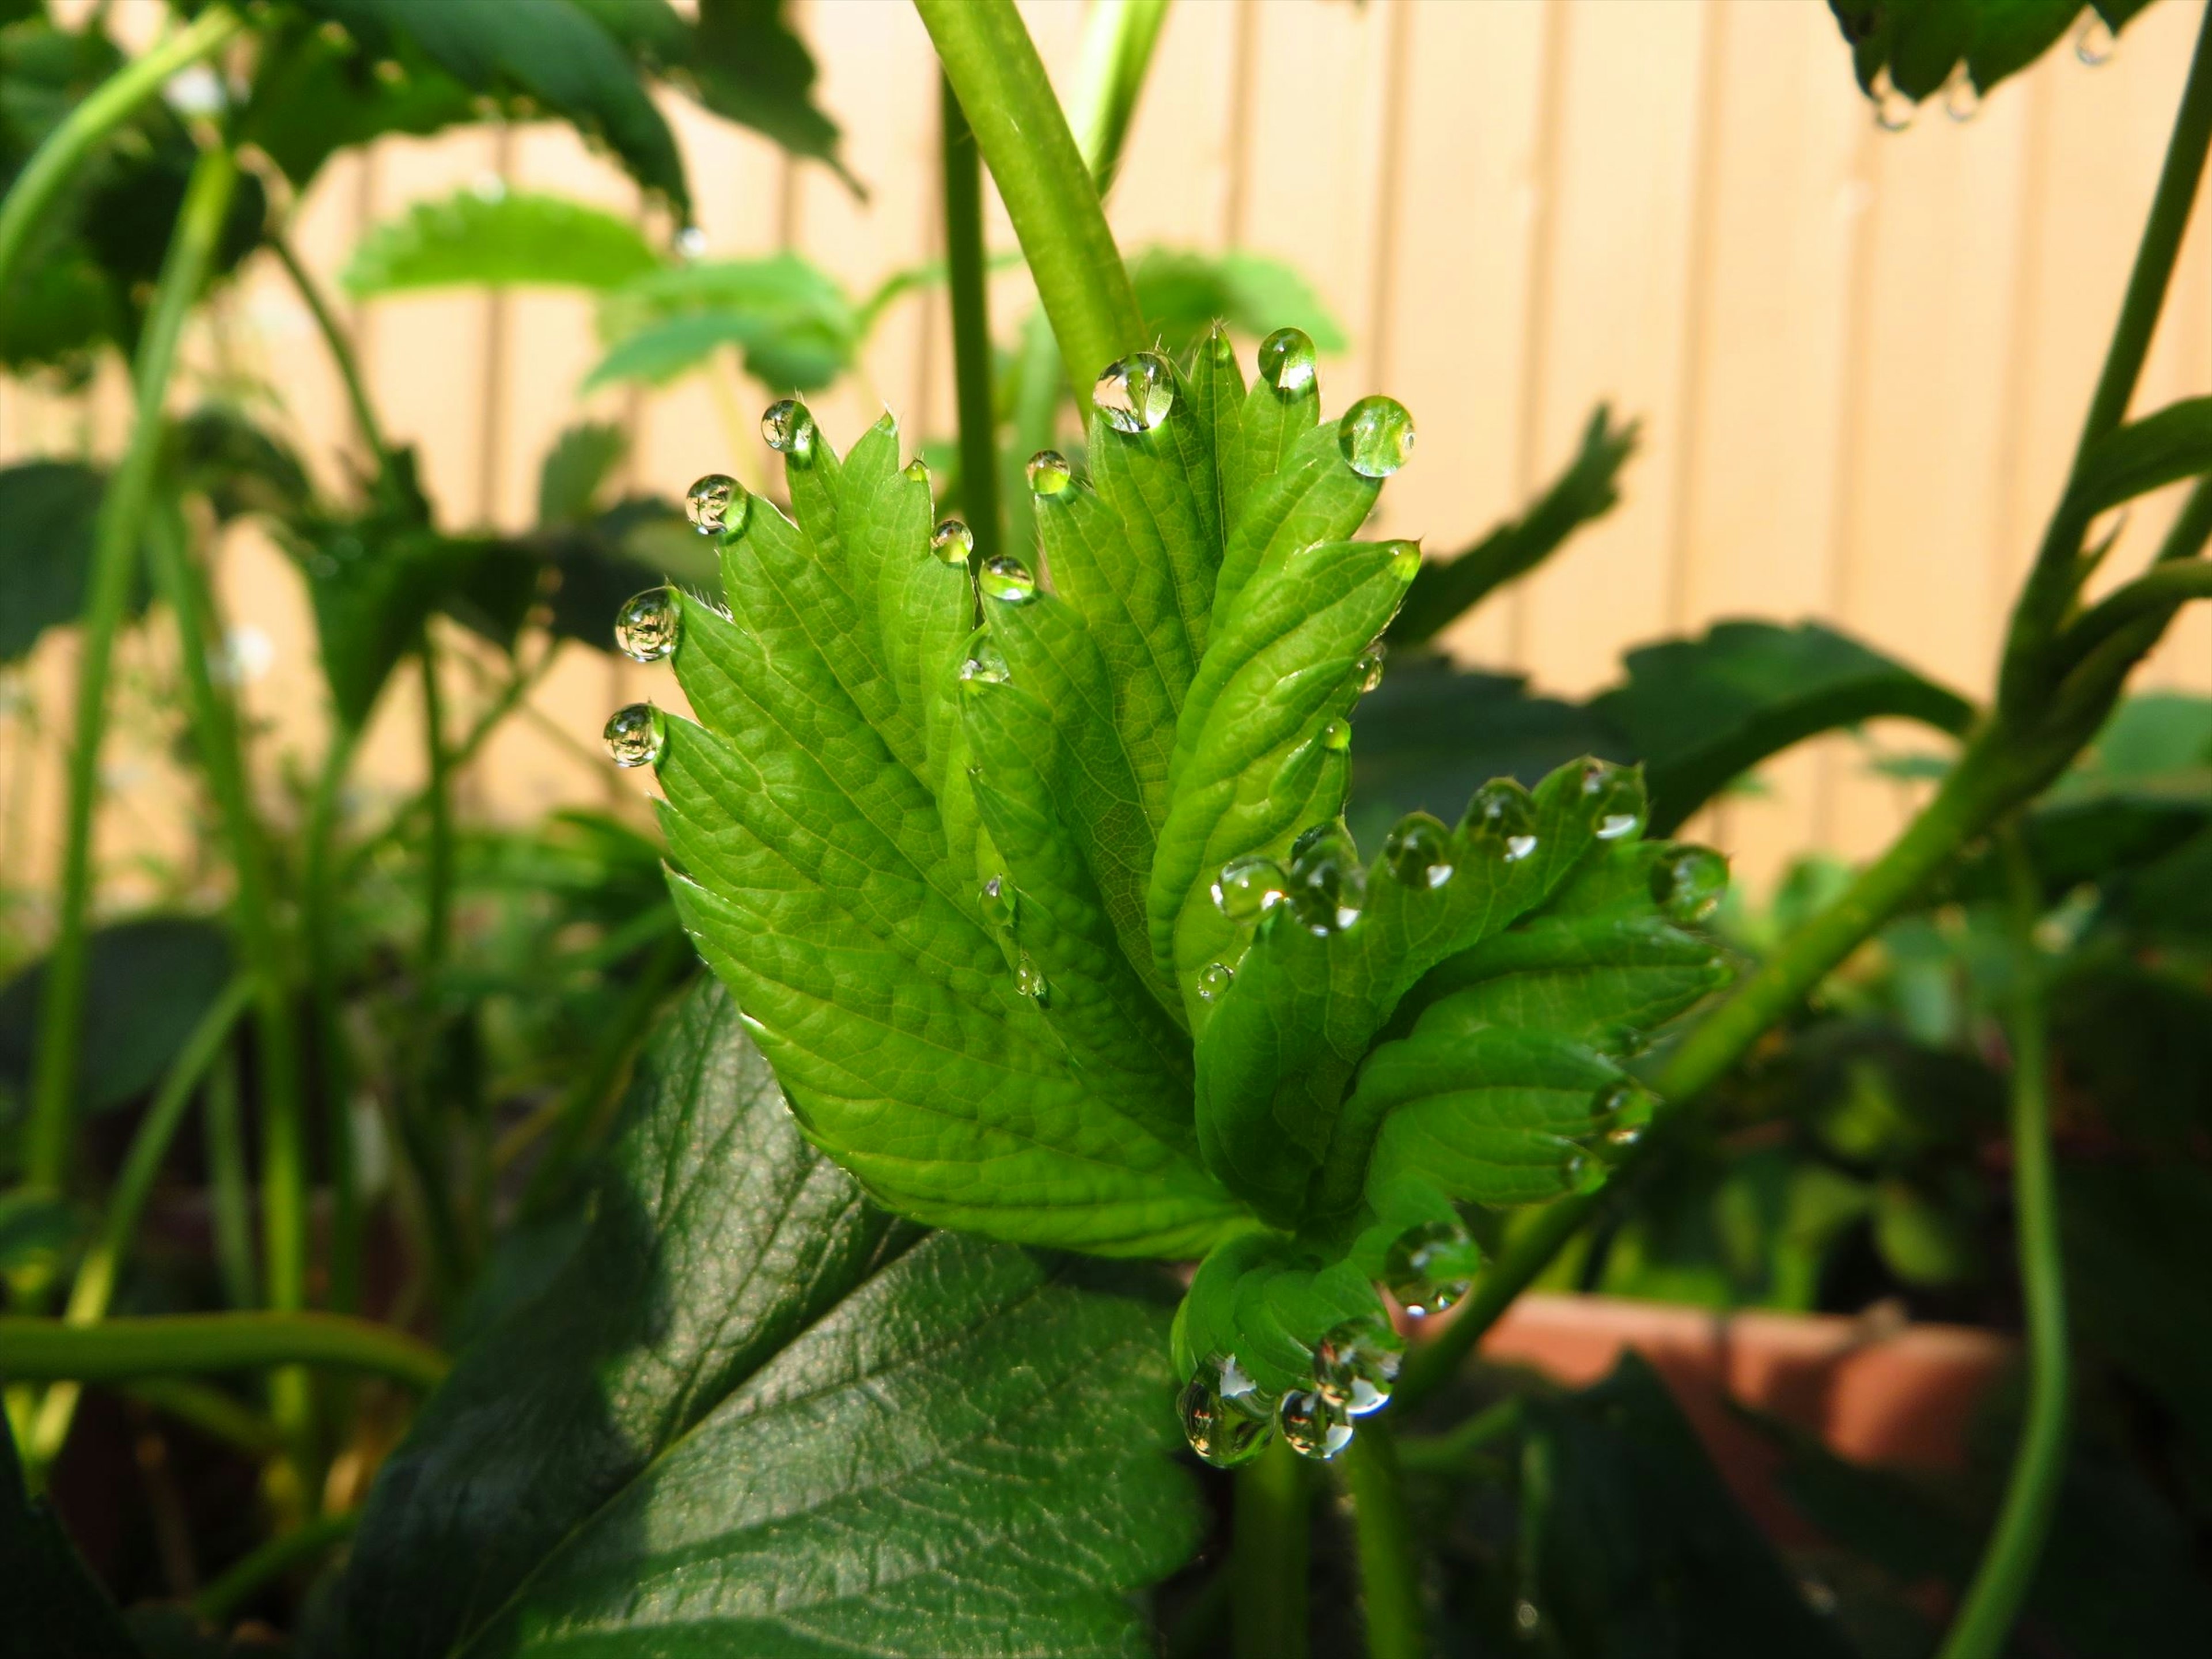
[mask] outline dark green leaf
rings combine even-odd
[[[1341,353],[1347,344],[1343,329],[1303,276],[1287,263],[1235,248],[1217,255],[1154,246],[1129,259],[1129,272],[1149,337],[1164,341],[1170,353],[1182,354],[1217,320],[1244,334],[1260,336],[1289,325],[1304,330],[1322,354]]]
[[[635,380],[656,385],[702,366],[715,351],[732,344],[743,349],[749,372],[767,385],[806,390],[827,383],[850,365],[861,337],[861,325],[842,287],[828,274],[797,255],[781,254],[755,260],[702,262],[664,268],[641,276],[605,296],[599,319],[599,332],[611,349],[584,384]]]
[[[1808,737],[1879,717],[1910,718],[1954,736],[1963,734],[1976,714],[1969,701],[1843,635],[1811,622],[1790,629],[1765,622],[1719,622],[1702,639],[1664,641],[1627,653],[1627,683],[1594,699],[1594,709],[1618,727],[1644,761],[1652,799],[1654,833],[1668,833],[1741,773]]]
[[[13,661],[30,651],[46,629],[74,621],[82,610],[94,525],[106,479],[102,471],[72,461],[34,461],[0,469],[0,662]]]
[[[647,61],[713,112],[759,131],[793,154],[823,160],[853,184],[836,153],[838,129],[812,99],[816,71],[811,58],[784,19],[782,0],[701,0],[696,31],[674,58],[658,45],[644,51]],[[589,0],[599,12],[629,9],[618,0]]]
[[[442,199],[417,202],[403,216],[372,228],[356,247],[341,280],[356,298],[454,284],[573,286],[595,291],[611,290],[657,268],[659,260],[632,220],[558,197],[499,189],[466,189]]]
[[[2097,440],[2082,457],[2070,494],[2075,507],[2087,514],[2102,512],[2164,485],[2212,471],[2212,396],[2182,400],[2128,423]]]
[[[1195,1539],[1191,1488],[1164,1455],[1172,1428],[1160,1302],[1069,1264],[949,1235],[921,1237],[867,1206],[852,1181],[802,1141],[726,996],[709,987],[687,1000],[649,1050],[600,1186],[590,1232],[547,1294],[488,1330],[430,1401],[373,1492],[341,1593],[345,1651],[386,1659],[448,1653],[592,1650],[611,1656],[728,1651],[804,1659],[840,1652],[1128,1654],[1140,1640],[1128,1595],[1171,1571]]]
[[[526,94],[545,110],[605,140],[641,185],[665,195],[680,216],[689,218],[690,203],[681,161],[670,130],[621,48],[586,8],[574,0],[502,0],[496,5],[448,3],[448,0],[295,0],[307,12],[341,24],[369,53],[384,58],[408,41],[471,91],[505,98]]]
[[[313,497],[313,486],[295,451],[234,405],[209,403],[177,421],[169,435],[172,464],[183,487],[204,495],[221,521],[254,513],[278,519],[296,519],[307,511]]]
[[[1618,477],[1638,443],[1638,424],[1613,425],[1610,407],[1602,404],[1591,414],[1577,456],[1534,505],[1520,517],[1498,526],[1474,545],[1450,558],[1423,564],[1388,635],[1393,647],[1402,647],[1428,641],[1497,588],[1533,569],[1547,559],[1580,527],[1605,515],[1618,502]]]
[[[9,1427],[0,1422],[0,1583],[8,1585],[7,1650],[12,1659],[140,1659],[140,1651],[115,1609],[76,1552],[46,1500],[27,1496],[20,1460]]]
[[[540,527],[575,524],[590,518],[608,481],[628,452],[629,436],[618,423],[583,422],[563,429],[541,463],[538,498],[538,520]]]
[[[88,1111],[104,1110],[128,1101],[152,1086],[222,990],[231,969],[228,936],[217,924],[193,917],[168,915],[143,918],[95,929],[91,937],[82,1057],[82,1105]],[[42,958],[21,972],[0,991],[0,1090],[24,1098],[31,1076],[46,963]]]
[[[1861,88],[1872,94],[1885,83],[1914,101],[1943,89],[1962,60],[1975,88],[1984,94],[2004,79],[2028,67],[2093,9],[2081,0],[1828,0],[1845,40],[1852,47],[1854,69]],[[2115,33],[2148,3],[2148,0],[2097,0],[2093,9]]]
[[[238,118],[240,140],[259,147],[302,192],[333,154],[389,134],[425,136],[483,118],[477,95],[404,36],[387,36],[377,57],[303,16],[279,14],[264,28],[251,91]]]

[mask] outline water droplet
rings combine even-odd
[[[1355,663],[1353,682],[1358,692],[1362,695],[1372,692],[1378,687],[1383,677],[1386,647],[1380,639],[1370,644]]]
[[[1603,1147],[1613,1154],[1626,1152],[1638,1143],[1655,1116],[1658,1103],[1656,1095],[1635,1079],[1624,1078],[1601,1087],[1592,1099],[1591,1115],[1602,1127]]]
[[[1196,988],[1200,1000],[1209,1003],[1216,1001],[1227,992],[1235,979],[1235,969],[1227,963],[1217,961],[1207,964],[1197,975]]]
[[[1705,847],[1686,846],[1672,850],[1652,866],[1650,888],[1654,901],[1671,921],[1686,924],[1705,921],[1717,908],[1729,885],[1729,873],[1727,860],[1718,853]]]
[[[1223,866],[1212,887],[1212,900],[1226,919],[1240,926],[1255,921],[1285,897],[1287,880],[1280,866],[1270,858],[1255,854],[1231,859]]]
[[[988,684],[1006,684],[1011,678],[1009,665],[1000,649],[986,632],[980,631],[971,641],[969,653],[959,666],[958,678],[963,683],[975,682]]]
[[[1324,726],[1322,735],[1323,747],[1332,752],[1342,753],[1349,750],[1352,739],[1352,729],[1349,722],[1341,719],[1332,719]]]
[[[1530,854],[1537,845],[1535,810],[1529,792],[1516,780],[1500,777],[1481,786],[1474,795],[1462,823],[1468,831],[1494,844],[1508,862],[1516,862]]]
[[[1294,846],[1286,896],[1293,915],[1312,933],[1323,936],[1343,931],[1356,924],[1364,910],[1367,890],[1367,874],[1351,836],[1337,824],[1319,825],[1304,834]]]
[[[1355,1431],[1344,1408],[1332,1403],[1317,1389],[1297,1389],[1284,1395],[1277,1411],[1278,1425],[1286,1443],[1301,1456],[1318,1461],[1331,1461],[1350,1443]]]
[[[1018,908],[1018,897],[1010,878],[1003,875],[994,875],[979,884],[978,901],[987,922],[997,930],[1011,934],[1015,929]]]
[[[680,611],[674,590],[663,586],[638,593],[625,602],[617,613],[614,632],[618,647],[626,655],[642,664],[665,659],[676,650],[680,633]]]
[[[873,423],[872,429],[895,436],[898,428],[896,416],[887,407]]]
[[[1139,351],[1110,364],[1098,377],[1094,387],[1094,404],[1115,431],[1133,434],[1151,432],[1169,416],[1176,400],[1175,371],[1166,358],[1155,351]]]
[[[974,537],[969,527],[958,518],[946,518],[937,525],[931,537],[930,544],[933,554],[941,562],[950,565],[963,565],[974,550]]]
[[[647,703],[633,703],[617,712],[607,722],[602,733],[609,752],[617,766],[628,769],[657,763],[665,743],[665,727],[660,711]]]
[[[1456,1304],[1467,1292],[1481,1262],[1480,1252],[1463,1224],[1439,1219],[1410,1227],[1389,1246],[1383,1266],[1383,1281],[1392,1296],[1412,1315],[1438,1314]]]
[[[1581,782],[1582,793],[1595,819],[1594,835],[1601,841],[1620,840],[1633,834],[1642,826],[1646,805],[1642,779],[1636,770],[1595,759],[1585,764]]]
[[[1286,400],[1308,394],[1316,380],[1316,349],[1312,340],[1302,329],[1284,328],[1269,334],[1260,345],[1257,359],[1260,374],[1278,396]]]
[[[1018,560],[1006,555],[997,555],[984,562],[978,577],[978,586],[985,598],[1009,604],[1021,604],[1034,599],[1037,588],[1032,572]]]
[[[678,231],[674,241],[675,249],[678,255],[687,260],[697,258],[704,254],[708,246],[708,240],[704,232],[697,225],[686,225]]]
[[[1917,112],[1916,101],[1894,86],[1888,66],[1885,64],[1877,70],[1869,90],[1875,123],[1882,131],[1900,132],[1911,126]]]
[[[1391,573],[1401,583],[1411,584],[1421,568],[1422,556],[1419,543],[1413,541],[1399,541],[1380,544],[1389,555]]]
[[[1018,957],[1016,968],[1016,988],[1018,994],[1042,1006],[1049,1001],[1049,986],[1044,975],[1028,955],[1024,953]]]
[[[1339,445],[1344,458],[1355,471],[1369,478],[1383,478],[1396,473],[1409,459],[1415,444],[1415,430],[1409,412],[1395,399],[1382,396],[1369,396],[1352,404],[1345,413],[1339,425]]]
[[[1541,1614],[1534,1602],[1524,1598],[1516,1601],[1514,1609],[1514,1620],[1516,1632],[1524,1638],[1533,1638],[1542,1623]]]
[[[1353,1418],[1379,1410],[1390,1398],[1404,1351],[1404,1341],[1378,1316],[1345,1321],[1325,1334],[1314,1348],[1312,1367],[1316,1392]]]
[[[2093,12],[2083,19],[2074,37],[2074,52],[2078,60],[2086,66],[2097,67],[2110,62],[2116,51],[2117,40],[2112,29],[2101,15]]]
[[[902,471],[902,476],[911,483],[928,484],[931,477],[929,468],[925,459],[918,456],[907,464]]]
[[[1386,866],[1395,878],[1411,887],[1432,889],[1443,886],[1454,873],[1449,836],[1444,825],[1431,815],[1417,811],[1401,820],[1386,836],[1382,848]]]
[[[750,499],[735,478],[718,472],[700,477],[688,489],[685,503],[686,518],[701,535],[733,533],[744,526]]]
[[[1245,1376],[1232,1356],[1203,1361],[1181,1392],[1178,1407],[1187,1441],[1200,1459],[1216,1468],[1231,1468],[1249,1461],[1262,1449],[1272,1431],[1272,1411],[1249,1377]]]
[[[1226,366],[1233,362],[1235,358],[1235,346],[1224,325],[1217,319],[1209,328],[1204,338],[1203,349],[1207,358],[1218,366]]]
[[[1073,471],[1066,458],[1058,452],[1048,449],[1036,452],[1026,465],[1026,477],[1033,494],[1042,499],[1054,499],[1065,494],[1073,488]]]
[[[788,458],[790,463],[801,466],[811,465],[817,434],[815,421],[805,406],[796,399],[781,399],[770,405],[761,419],[762,434],[770,448]]]
[[[1947,116],[1954,122],[1962,124],[1972,121],[1980,112],[1982,95],[1966,62],[1963,58],[1954,70],[1944,88],[1943,104]]]

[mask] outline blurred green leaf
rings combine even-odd
[[[1618,726],[1644,764],[1653,804],[1652,833],[1668,833],[1739,775],[1810,736],[1884,716],[1914,720],[1954,736],[1963,734],[1976,712],[1969,701],[1840,633],[1808,621],[1792,629],[1761,621],[1718,622],[1700,639],[1665,641],[1628,652],[1626,683],[1593,699],[1593,708]]]
[[[140,1659],[140,1651],[106,1594],[87,1567],[46,1498],[33,1499],[27,1493],[19,1455],[8,1423],[0,1419],[0,1582],[9,1585],[8,1643],[9,1653],[22,1659]]]
[[[632,220],[563,198],[487,186],[465,189],[445,198],[416,203],[404,216],[372,228],[355,248],[341,281],[356,298],[447,285],[528,285],[578,287],[596,291],[611,290],[658,267],[658,257]]]
[[[2212,470],[2212,396],[2182,400],[2132,421],[2100,437],[2084,454],[2069,489],[2080,511],[2100,513],[2163,486]]]
[[[348,37],[301,14],[277,12],[264,20],[251,89],[237,118],[240,142],[255,144],[274,161],[296,191],[303,192],[334,153],[388,135],[424,136],[483,118],[478,95],[427,56],[408,36],[386,36],[382,55],[372,55]]]
[[[584,422],[563,428],[541,463],[538,495],[538,520],[540,527],[575,523],[589,517],[608,482],[628,453],[629,441],[624,428],[617,423]]]
[[[210,921],[184,915],[155,915],[102,927],[91,934],[82,1074],[82,1108],[95,1112],[118,1106],[152,1087],[222,990],[231,971],[231,950],[226,930]],[[22,1099],[30,1082],[46,964],[41,957],[0,988],[0,1096]]]
[[[458,1649],[550,1654],[583,1639],[606,1656],[971,1651],[983,1629],[994,1650],[1124,1656],[1141,1643],[1130,1594],[1174,1570],[1195,1539],[1189,1482],[1166,1456],[1171,1426],[1161,1300],[1099,1269],[951,1235],[922,1236],[866,1206],[851,1180],[805,1142],[726,994],[707,985],[673,1013],[648,1050],[600,1182],[587,1235],[544,1296],[495,1322],[462,1359],[377,1480],[338,1595],[339,1651],[393,1659]]]
[[[1962,62],[1978,91],[1985,94],[2002,80],[2028,67],[2091,9],[2116,33],[2150,0],[2094,0],[2094,9],[2080,0],[1828,0],[1845,40],[1850,44],[1858,84],[1871,94],[1886,83],[1912,100],[1923,100],[1942,89]]]
[[[1218,254],[1154,246],[1129,259],[1129,270],[1148,336],[1162,340],[1170,354],[1182,354],[1218,319],[1242,334],[1261,336],[1286,326],[1304,330],[1322,354],[1338,354],[1347,348],[1345,331],[1304,279],[1291,264],[1267,256],[1234,249]]]
[[[1579,453],[1565,471],[1522,516],[1494,527],[1483,539],[1451,558],[1423,563],[1387,636],[1394,647],[1413,647],[1431,639],[1498,587],[1532,570],[1553,555],[1577,530],[1606,514],[1619,501],[1618,477],[1638,442],[1638,423],[1614,426],[1609,405],[1599,404],[1585,428]]]
[[[168,462],[184,487],[204,495],[221,521],[255,513],[277,519],[296,518],[308,510],[313,496],[313,486],[297,453],[234,404],[215,403],[202,405],[175,422],[168,435]]]
[[[828,274],[797,255],[781,254],[755,260],[702,262],[665,268],[641,276],[606,295],[600,311],[599,332],[611,349],[585,381],[585,388],[625,380],[659,385],[704,366],[715,352],[729,345],[741,349],[748,372],[768,386],[809,390],[826,384],[851,364],[861,337],[862,325],[842,288]]]
[[[106,483],[104,471],[72,461],[31,461],[0,469],[0,663],[15,660],[30,651],[46,628],[73,622],[81,611],[94,523]]]

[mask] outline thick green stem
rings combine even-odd
[[[0,1315],[0,1373],[19,1381],[105,1382],[278,1367],[325,1366],[380,1375],[427,1390],[441,1380],[450,1364],[445,1355],[403,1331],[348,1316],[306,1311],[202,1314],[120,1319],[81,1328],[57,1319]]]
[[[2017,709],[2037,696],[2047,672],[2046,651],[2080,580],[2079,551],[2092,515],[2081,509],[2072,487],[2083,458],[2098,441],[2118,427],[2134,393],[2158,322],[2212,142],[2212,11],[2204,19],[2121,310],[2078,442],[2065,493],[2050,522],[2009,629],[2000,686],[2000,705]]]
[[[1144,343],[1140,313],[1091,177],[1012,0],[915,0],[1005,203],[1086,413],[1089,388],[1107,364]]]
[[[138,1127],[111,1190],[98,1233],[79,1265],[63,1316],[70,1324],[88,1325],[104,1317],[148,1197],[194,1091],[251,999],[254,987],[250,975],[240,975],[219,994],[173,1060]],[[27,1462],[36,1467],[51,1463],[66,1441],[81,1389],[76,1382],[61,1382],[49,1389],[40,1407],[26,1449]]]
[[[217,146],[203,152],[195,164],[137,356],[135,420],[125,452],[107,482],[95,525],[77,665],[76,720],[61,836],[63,867],[57,905],[57,935],[44,983],[31,1109],[24,1138],[23,1166],[27,1185],[51,1193],[60,1190],[69,1160],[81,1057],[82,1024],[87,987],[94,811],[98,789],[98,760],[106,725],[106,694],[113,642],[127,605],[138,546],[159,462],[165,398],[185,319],[204,283],[234,189],[237,170],[230,153]]]
[[[1278,1437],[1237,1474],[1231,1564],[1233,1659],[1306,1659],[1310,1646],[1308,1628],[1310,1483],[1304,1462]]]
[[[1343,1455],[1346,1482],[1353,1504],[1368,1659],[1422,1659],[1431,1650],[1419,1583],[1419,1561],[1393,1437],[1384,1423],[1370,1420],[1361,1425]]]
[[[222,1627],[240,1606],[270,1582],[295,1569],[315,1561],[350,1536],[358,1526],[362,1513],[357,1509],[324,1516],[266,1541],[206,1585],[191,1602],[192,1611],[201,1619]]]
[[[2013,1056],[2011,1123],[2017,1255],[2025,1306],[2027,1376],[2026,1420],[1994,1532],[1937,1659],[1996,1659],[2028,1590],[2048,1533],[2063,1474],[2070,1394],[2066,1303],[2049,1102],[2049,1066],[2041,978],[2032,932],[2040,909],[2039,881],[2018,834],[2011,830],[2003,840],[2011,889],[2017,983],[2011,1030]]]
[[[41,143],[14,181],[0,206],[0,294],[7,290],[33,231],[52,203],[98,143],[125,121],[177,73],[216,52],[243,30],[243,21],[225,6],[210,6],[191,25],[125,64],[70,112]]]
[[[366,382],[350,341],[321,292],[284,236],[271,234],[266,243],[282,264],[310,313],[340,374],[360,437],[381,477],[389,471],[392,456],[367,391]]]
[[[988,270],[985,248],[981,158],[951,80],[940,76],[941,164],[963,498],[977,558],[987,561],[997,555],[1002,546],[988,298]]]

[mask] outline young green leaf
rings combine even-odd
[[[102,471],[75,462],[40,460],[0,469],[0,662],[12,662],[29,651],[46,628],[74,620],[81,611],[94,521],[106,480]]]
[[[923,1236],[866,1205],[851,1179],[803,1142],[726,995],[708,986],[683,1003],[647,1053],[581,1244],[544,1294],[495,1322],[462,1359],[380,1475],[335,1600],[340,1653],[382,1656],[555,1651],[585,1643],[610,1656],[967,1650],[982,1607],[994,1638],[1055,1654],[1122,1654],[1138,1637],[1129,1595],[1175,1569],[1196,1537],[1190,1486],[1168,1458],[1163,1302],[1147,1283],[951,1235]]]
[[[467,188],[444,198],[417,202],[401,216],[373,228],[356,246],[341,277],[345,289],[357,298],[445,286],[521,284],[611,290],[659,267],[659,258],[633,221],[562,197],[501,189]]]

